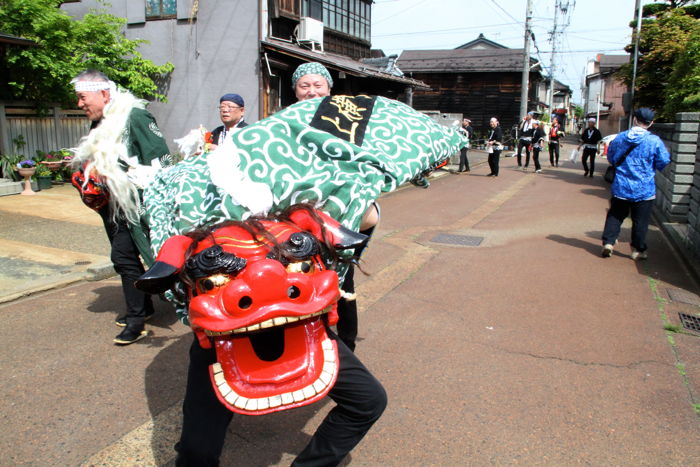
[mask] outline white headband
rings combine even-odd
[[[105,90],[112,90],[113,86],[113,82],[97,81],[75,81],[75,79],[72,83],[74,86],[76,92],[91,92]]]

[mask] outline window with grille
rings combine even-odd
[[[311,17],[323,21],[325,27],[329,29],[349,35],[369,42],[371,39],[371,3],[361,0],[303,0],[302,15]]]

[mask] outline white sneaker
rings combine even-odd
[[[644,260],[648,259],[648,255],[647,255],[646,251],[642,252],[637,250],[633,248],[630,256],[632,260]]]
[[[542,170],[540,169],[538,170],[534,171],[537,173],[542,173]]]
[[[605,258],[611,257],[613,253],[614,248],[612,244],[605,244],[601,253],[601,256]]]

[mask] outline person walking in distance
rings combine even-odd
[[[535,173],[542,173],[541,166],[539,160],[539,155],[543,148],[544,143],[545,133],[540,122],[536,120],[532,120],[533,129],[532,140],[533,156],[533,160],[535,167]],[[526,160],[525,169],[527,169],[530,160]]]
[[[489,124],[491,128],[489,134],[487,142],[488,150],[488,162],[491,172],[487,175],[490,176],[497,177],[499,173],[499,165],[501,152],[503,148],[502,144],[503,136],[502,129],[497,118],[496,117],[492,117]]]
[[[458,172],[470,172],[470,168],[468,159],[467,155],[468,151],[468,146],[464,146],[460,151],[460,159]],[[459,131],[468,137],[470,145],[473,137],[473,127],[471,127],[471,120],[467,118],[463,118],[462,125]]]
[[[580,137],[581,143],[578,147],[579,151],[583,146],[582,162],[584,169],[584,176],[593,177],[595,166],[595,159],[597,152],[597,147],[598,143],[602,138],[601,132],[595,126],[596,122],[596,118],[589,118],[587,122],[587,126],[581,133]],[[590,159],[590,165],[587,163]]]
[[[522,168],[522,150],[525,149],[527,158],[529,161],[530,153],[530,148],[532,140],[532,134],[534,130],[532,126],[532,123],[534,112],[530,111],[522,120],[518,127],[517,166]]]
[[[655,114],[650,108],[639,108],[634,114],[632,128],[619,134],[611,143],[608,149],[608,162],[617,168],[611,188],[612,195],[602,237],[603,248],[602,257],[611,257],[623,222],[628,215],[632,217],[631,258],[635,260],[647,258],[646,236],[656,193],[655,172],[663,169],[670,161],[670,155],[659,137],[650,133],[648,129],[652,126]]]
[[[558,165],[560,154],[560,139],[565,133],[561,130],[561,126],[557,118],[553,118],[551,127],[548,133],[549,142],[548,144],[548,148],[550,160],[550,167],[558,167]]]

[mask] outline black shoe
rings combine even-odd
[[[126,326],[122,332],[114,338],[113,342],[117,344],[124,345],[128,345],[148,336],[148,332],[144,329],[140,329],[134,326]]]
[[[593,173],[591,172],[589,175],[590,179],[591,178],[593,177]]]
[[[588,176],[588,171],[584,172],[584,176],[583,174],[584,177]]]
[[[491,173],[486,176],[488,177],[492,177],[496,175],[493,173]]]
[[[127,327],[126,314],[115,319],[115,325],[121,327]],[[145,315],[144,320],[146,321],[150,320],[153,316],[155,312],[156,311],[151,311]]]

